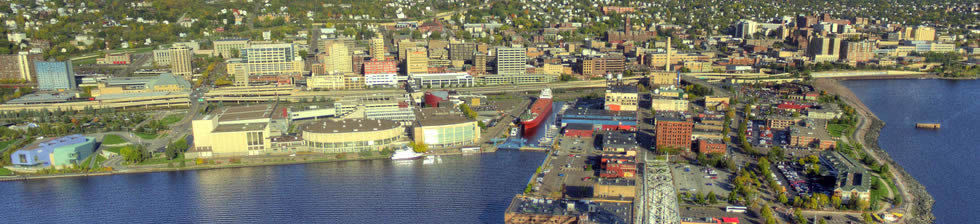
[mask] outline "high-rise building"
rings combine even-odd
[[[398,69],[397,68],[397,61],[365,61],[364,64],[364,74],[384,74],[397,73]]]
[[[874,43],[869,41],[848,41],[844,44],[844,48],[840,51],[842,52],[841,58],[843,58],[849,62],[866,62],[874,57],[874,52],[876,48]]]
[[[190,80],[192,77],[192,62],[193,56],[192,52],[190,48],[180,44],[172,46],[169,50],[171,71],[174,75],[184,78],[186,80]]]
[[[473,74],[476,75],[481,75],[486,74],[487,68],[487,61],[488,56],[486,54],[478,53],[474,55],[473,64]]]
[[[904,39],[908,40],[923,41],[935,41],[935,29],[931,27],[925,26],[917,26],[915,27],[906,27],[904,30]]]
[[[474,54],[476,50],[476,43],[452,43],[450,46],[450,60],[461,60],[466,61],[473,60]]]
[[[11,80],[16,79],[20,79],[22,76],[20,72],[19,55],[14,55],[0,55],[0,79]]]
[[[655,124],[656,130],[655,137],[656,147],[659,149],[673,148],[677,149],[681,149],[685,151],[690,151],[692,141],[691,138],[693,131],[693,122],[682,114],[669,112],[663,112],[655,114]]]
[[[736,27],[736,36],[743,38],[750,38],[757,32],[756,29],[756,22],[748,20],[742,20]]]
[[[352,72],[352,57],[348,54],[349,52],[348,47],[342,42],[334,42],[329,46],[328,55],[325,62],[325,68],[326,74],[339,74],[348,73]]]
[[[291,44],[263,44],[259,45],[254,45],[241,50],[242,63],[248,64],[249,75],[274,75],[298,73],[302,72],[303,66],[302,60],[296,57],[295,45]]]
[[[374,61],[384,61],[385,59],[385,51],[384,40],[383,36],[379,34],[379,35],[374,38],[371,39],[371,46],[370,50],[371,60]]]
[[[831,37],[817,37],[810,40],[809,48],[807,52],[810,57],[815,58],[824,57],[833,58],[829,60],[836,60],[840,56],[841,42],[841,38]]]
[[[498,75],[520,75],[526,73],[526,58],[527,58],[525,50],[523,47],[499,47],[496,49],[497,55],[497,65],[496,70]]]
[[[426,48],[422,47],[414,47],[406,49],[406,74],[423,73],[428,73],[428,57]]]
[[[169,66],[171,57],[170,56],[170,50],[168,49],[160,49],[158,50],[154,50],[152,54],[153,54],[153,62],[155,66]]]
[[[407,56],[406,53],[409,48],[418,47],[419,43],[411,41],[407,39],[402,39],[404,40],[399,41],[397,46],[398,50],[398,59],[402,61],[403,61],[407,60]]]
[[[29,82],[36,82],[36,70],[34,61],[42,60],[43,58],[42,54],[38,53],[20,52],[18,54],[18,69],[20,72],[21,77],[20,78]]]
[[[249,45],[249,39],[224,39],[222,40],[217,40],[213,42],[214,54],[223,58],[232,58],[239,55],[241,49],[246,49]]]
[[[38,87],[41,90],[56,90],[61,91],[75,89],[76,83],[72,69],[71,61],[65,61],[61,62],[55,61],[35,61],[36,72]]]
[[[0,79],[11,80],[22,80],[30,82],[36,82],[36,74],[35,67],[33,62],[36,61],[42,60],[41,54],[34,54],[24,51],[17,54],[4,55],[0,55]]]

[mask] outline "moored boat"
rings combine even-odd
[[[547,117],[552,110],[552,93],[550,89],[543,89],[539,97],[527,112],[521,116],[521,122],[524,127],[524,131],[526,132],[536,127],[542,123]]]

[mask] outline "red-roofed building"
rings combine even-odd
[[[600,165],[602,170],[600,173],[600,177],[605,178],[631,178],[635,176],[636,172],[636,164],[632,159],[626,158],[604,157],[600,159]]]
[[[780,109],[785,110],[794,111],[798,112],[809,108],[812,106],[810,105],[802,104],[790,102],[785,102],[783,103],[778,105],[777,108]]]
[[[721,223],[726,224],[737,224],[739,223],[739,219],[736,217],[722,217],[721,219]]]

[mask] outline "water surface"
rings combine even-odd
[[[546,155],[539,152],[499,151],[495,153],[460,156],[443,156],[431,164],[426,164],[421,160],[392,162],[387,160],[343,162],[134,174],[92,177],[0,182],[0,192],[4,197],[4,203],[0,203],[4,223],[296,223],[500,223],[511,198],[522,191],[531,175]]]
[[[842,82],[848,87],[881,119],[886,123],[879,139],[880,146],[897,162],[901,165],[926,188],[936,201],[933,210],[936,217],[936,223],[976,223],[975,211],[980,211],[980,166],[977,165],[980,160],[980,110],[980,80],[951,81],[947,80],[853,80]],[[913,126],[918,122],[938,122],[943,127],[939,130],[917,129]]]

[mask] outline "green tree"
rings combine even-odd
[[[713,192],[709,192],[707,196],[708,202],[710,204],[714,204],[718,203],[716,194]]]
[[[424,153],[428,151],[427,145],[423,143],[424,144],[419,144],[413,141],[414,142],[410,142],[409,145],[413,150],[414,151],[420,153]]]
[[[839,197],[841,196],[832,196],[830,200],[831,200],[831,205],[835,208],[836,208],[840,209],[842,204],[842,199]]]
[[[862,212],[863,221],[868,224],[874,223],[874,220],[870,212],[864,212],[863,214]]]

